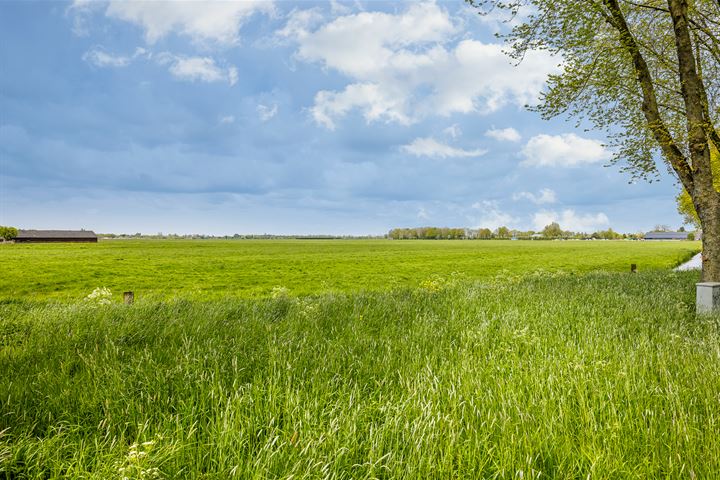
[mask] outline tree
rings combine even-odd
[[[669,225],[658,224],[653,228],[653,232],[669,232],[672,230]]]
[[[566,113],[580,121],[585,120],[608,134],[608,143],[614,153],[613,163],[623,163],[623,169],[636,177],[653,179],[657,175],[659,159],[663,159],[689,194],[703,230],[703,281],[720,281],[720,193],[714,188],[710,149],[720,147],[720,0],[466,0],[486,14],[494,9],[505,10],[516,17],[510,33],[504,35],[511,57],[519,61],[530,51],[544,50],[561,55],[562,71],[549,76],[547,89],[534,109],[547,119]]]
[[[496,236],[501,239],[505,239],[510,237],[510,231],[507,227],[503,226],[502,226],[497,229],[497,230]]]
[[[553,222],[546,226],[543,230],[543,235],[548,238],[558,238],[562,236],[563,232],[560,226],[557,222]]]
[[[477,238],[482,239],[491,239],[492,237],[492,231],[488,228],[480,228],[477,233]]]
[[[4,241],[8,241],[13,239],[17,236],[18,232],[17,228],[13,227],[5,226],[0,226],[0,236]]]
[[[683,216],[685,223],[700,228],[700,220],[696,211],[691,196],[684,187],[676,198],[679,213]],[[711,150],[711,162],[714,179],[714,186],[715,190],[720,191],[720,152],[713,147]]]

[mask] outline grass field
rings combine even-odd
[[[295,241],[121,241],[87,245],[0,245],[0,479],[82,478],[99,479],[201,478],[392,479],[715,478],[720,469],[720,316],[697,317],[694,313],[694,272],[673,272],[668,269],[695,253],[700,244],[687,242]],[[98,285],[116,291],[109,305],[83,298]],[[134,289],[139,299],[133,306],[120,304],[119,292]],[[629,274],[629,263],[639,264],[639,274]]]
[[[693,312],[693,287],[697,273],[644,272],[640,273],[540,274],[481,281],[448,281],[395,291],[258,299],[229,298],[219,301],[140,301],[133,306],[17,300],[0,306],[0,478],[254,478],[405,478],[410,479],[527,478],[715,478],[720,469],[720,317],[697,318]]]
[[[455,271],[469,278],[491,278],[504,271],[513,274],[522,274],[540,269],[581,273],[596,271],[628,271],[630,263],[636,263],[641,271],[671,268],[700,250],[700,242],[600,242],[492,241],[460,241],[294,240],[190,241],[116,240],[90,244],[72,244],[0,245],[0,298],[55,298],[67,300],[81,299],[97,287],[106,286],[118,295],[125,290],[134,290],[139,297],[147,295],[169,297],[176,295],[205,299],[229,296],[266,296],[276,286],[286,287],[293,294],[306,295],[328,290],[345,291],[388,289],[400,286],[416,286],[434,275],[446,276]]]

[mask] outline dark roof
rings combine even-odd
[[[644,235],[645,240],[646,239],[666,240],[664,239],[672,240],[686,240],[688,236],[688,232],[649,232]]]
[[[85,230],[19,230],[16,238],[23,239],[40,239],[49,238],[72,239],[98,238],[93,231]]]

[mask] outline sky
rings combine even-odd
[[[661,165],[659,182],[633,181],[616,166],[607,166],[611,157],[602,133],[577,127],[573,119],[543,120],[524,106],[536,103],[548,74],[559,71],[561,59],[533,51],[518,65],[511,63],[494,34],[508,26],[494,17],[481,17],[463,2],[289,1],[160,2],[96,1],[53,2],[0,1],[0,224],[39,229],[91,229],[102,233],[303,234],[376,235],[395,227],[433,226],[538,229],[555,220],[565,229],[588,232],[609,227],[626,233],[647,230],[658,224],[682,225],[673,200],[679,188]]]

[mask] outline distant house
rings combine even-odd
[[[688,236],[688,232],[649,232],[644,235],[644,240],[687,240]]]
[[[83,230],[76,231],[68,230],[19,230],[15,240],[16,243],[36,243],[59,242],[75,242],[96,243],[98,240],[97,236],[93,231]]]

